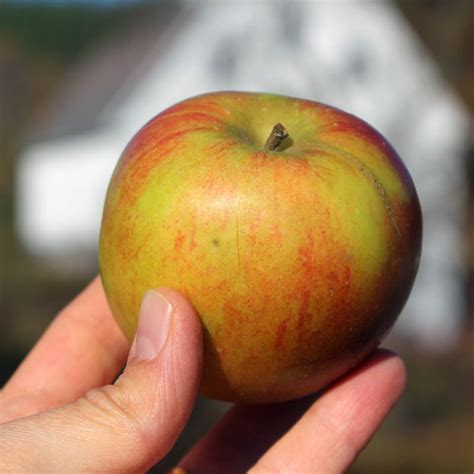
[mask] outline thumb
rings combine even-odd
[[[192,410],[199,387],[202,363],[202,339],[200,322],[192,306],[179,293],[166,289],[148,291],[141,305],[137,334],[130,353],[126,368],[115,384],[92,390],[79,400],[66,406],[0,425],[0,444],[3,448],[0,463],[0,471],[8,470],[63,471],[114,471],[145,470],[157,462],[170,450],[183,428]]]

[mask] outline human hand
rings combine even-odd
[[[167,289],[149,293],[142,306],[138,334],[127,357],[129,347],[112,318],[100,282],[97,278],[84,292],[62,311],[0,393],[0,472],[11,471],[106,471],[145,471],[165,456],[181,433],[195,402],[202,368],[202,338],[199,320],[192,306],[178,293]],[[367,361],[333,385],[314,401],[313,397],[281,404],[252,406],[235,406],[183,459],[179,466],[190,473],[239,472],[331,473],[344,471],[363,448],[390,410],[402,391],[405,383],[405,368],[398,357],[385,351],[376,351]],[[115,378],[126,361],[125,370],[113,385],[109,385]]]

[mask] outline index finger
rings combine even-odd
[[[127,356],[129,345],[114,320],[106,300],[100,278],[96,277],[89,286],[64,309],[59,314],[5,386],[0,395],[0,422],[28,415],[74,401],[92,388],[112,382],[118,372],[124,364]]]
[[[293,472],[336,473],[345,472],[350,465],[365,446],[388,414],[401,394],[405,386],[406,374],[404,365],[400,357],[388,351],[378,350],[360,366],[329,389],[322,396],[306,413],[257,463],[249,472]]]

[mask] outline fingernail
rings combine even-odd
[[[133,350],[132,349],[133,358],[140,360],[151,360],[157,357],[165,344],[169,333],[173,311],[173,305],[158,291],[154,290],[150,290],[146,292],[141,304],[136,335]]]

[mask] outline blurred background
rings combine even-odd
[[[408,366],[408,389],[391,416],[349,472],[356,473],[472,473],[474,466],[474,173],[473,111],[474,107],[474,9],[472,1],[426,0],[255,1],[18,1],[0,1],[0,384],[4,383],[59,310],[97,273],[97,241],[104,195],[110,175],[123,147],[144,122],[169,105],[198,93],[226,89],[275,92],[325,102],[360,116],[381,131],[398,150],[415,180],[424,213],[424,246],[419,274],[409,302],[384,346],[400,351]],[[227,409],[227,405],[200,399],[187,428],[170,455],[155,472],[166,472],[195,440]]]

